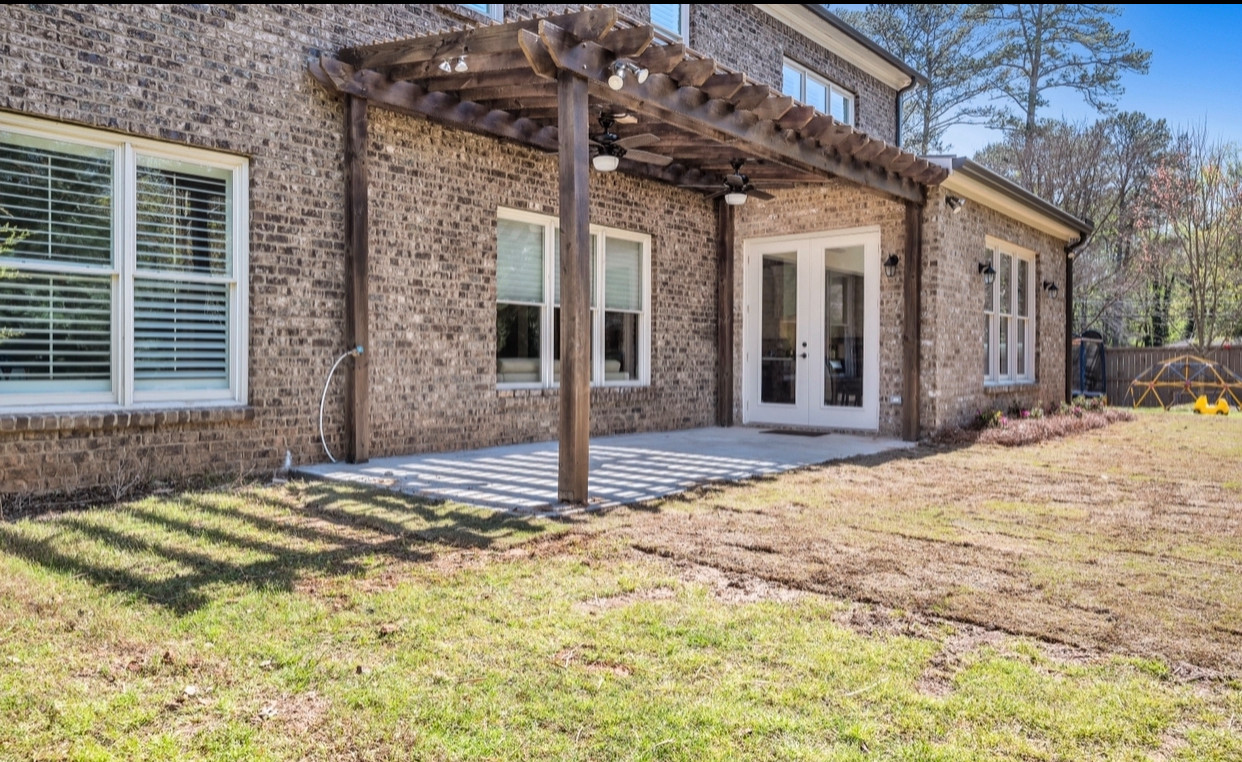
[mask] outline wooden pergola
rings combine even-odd
[[[621,156],[618,171],[690,188],[721,187],[735,160],[744,160],[749,180],[761,189],[825,183],[838,177],[906,203],[906,315],[903,340],[906,411],[903,430],[910,439],[918,433],[918,337],[921,212],[926,186],[940,183],[949,171],[844,124],[656,33],[653,27],[621,17],[615,8],[605,7],[346,49],[311,60],[310,71],[321,84],[345,97],[348,225],[347,345],[367,345],[368,233],[366,145],[368,104],[558,154],[561,238],[561,349],[559,494],[566,502],[586,502],[589,439],[590,299],[588,192],[592,126],[601,113],[627,115],[615,132],[656,136],[641,146],[646,162]],[[719,342],[718,417],[724,426],[731,421],[733,403],[733,207],[718,203],[718,266]],[[370,457],[366,353],[357,358],[347,392],[347,458],[358,463]],[[619,90],[608,81],[623,68]],[[634,73],[646,71],[643,83]]]

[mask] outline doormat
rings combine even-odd
[[[765,434],[773,434],[794,436],[807,437],[821,437],[826,435],[830,432],[818,431],[790,429],[772,429],[768,430],[761,430],[760,433]]]

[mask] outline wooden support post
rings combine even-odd
[[[369,347],[368,206],[368,178],[366,157],[368,136],[367,99],[348,95],[345,99],[346,125],[345,155],[346,197],[345,231],[346,235],[346,279],[345,300],[346,322],[345,338],[348,347],[363,346],[365,351],[352,359],[352,373],[347,375],[345,420],[346,424],[345,458],[350,464],[369,461],[371,426],[369,411]]]
[[[589,194],[588,87],[586,79],[561,70],[558,74],[558,100],[560,207],[560,272],[561,276],[560,343],[561,374],[559,400],[559,456],[558,497],[565,502],[585,504],[588,497],[590,380],[591,356]]]
[[[734,260],[735,253],[734,220],[734,207],[726,203],[723,198],[717,199],[717,373],[717,426],[727,427],[733,425],[734,407],[734,282],[735,277]]]
[[[903,287],[904,305],[903,314],[902,351],[903,361],[902,436],[905,441],[917,441],[920,433],[921,377],[922,257],[922,221],[923,205],[906,202],[905,207],[905,241]]]

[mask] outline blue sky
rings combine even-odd
[[[1116,28],[1129,31],[1134,45],[1152,52],[1148,75],[1126,74],[1123,79],[1125,93],[1116,101],[1120,110],[1145,112],[1151,118],[1164,118],[1173,130],[1195,124],[1206,124],[1209,136],[1242,143],[1242,98],[1235,92],[1242,89],[1242,4],[1210,5],[1121,5],[1121,15],[1113,20]],[[1061,117],[1074,122],[1095,118],[1095,113],[1074,91],[1064,90],[1049,93],[1050,105],[1041,112],[1041,117]],[[996,133],[980,128],[955,128],[948,137],[953,153],[968,156],[997,137]],[[833,4],[829,9],[839,9],[844,6]]]

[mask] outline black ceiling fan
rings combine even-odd
[[[723,196],[730,205],[742,205],[749,196],[763,201],[772,200],[774,196],[755,187],[750,181],[749,177],[741,171],[746,159],[735,159],[730,162],[733,169],[732,173],[724,175],[722,183],[703,185],[688,185],[682,187],[710,190],[709,198],[717,198]]]
[[[590,137],[591,144],[592,162],[596,169],[603,171],[615,170],[619,160],[623,157],[657,166],[666,166],[672,162],[671,157],[646,151],[641,149],[659,142],[659,136],[648,133],[624,137],[620,137],[612,130],[617,121],[616,115],[606,111],[600,114],[599,121],[603,132]]]

